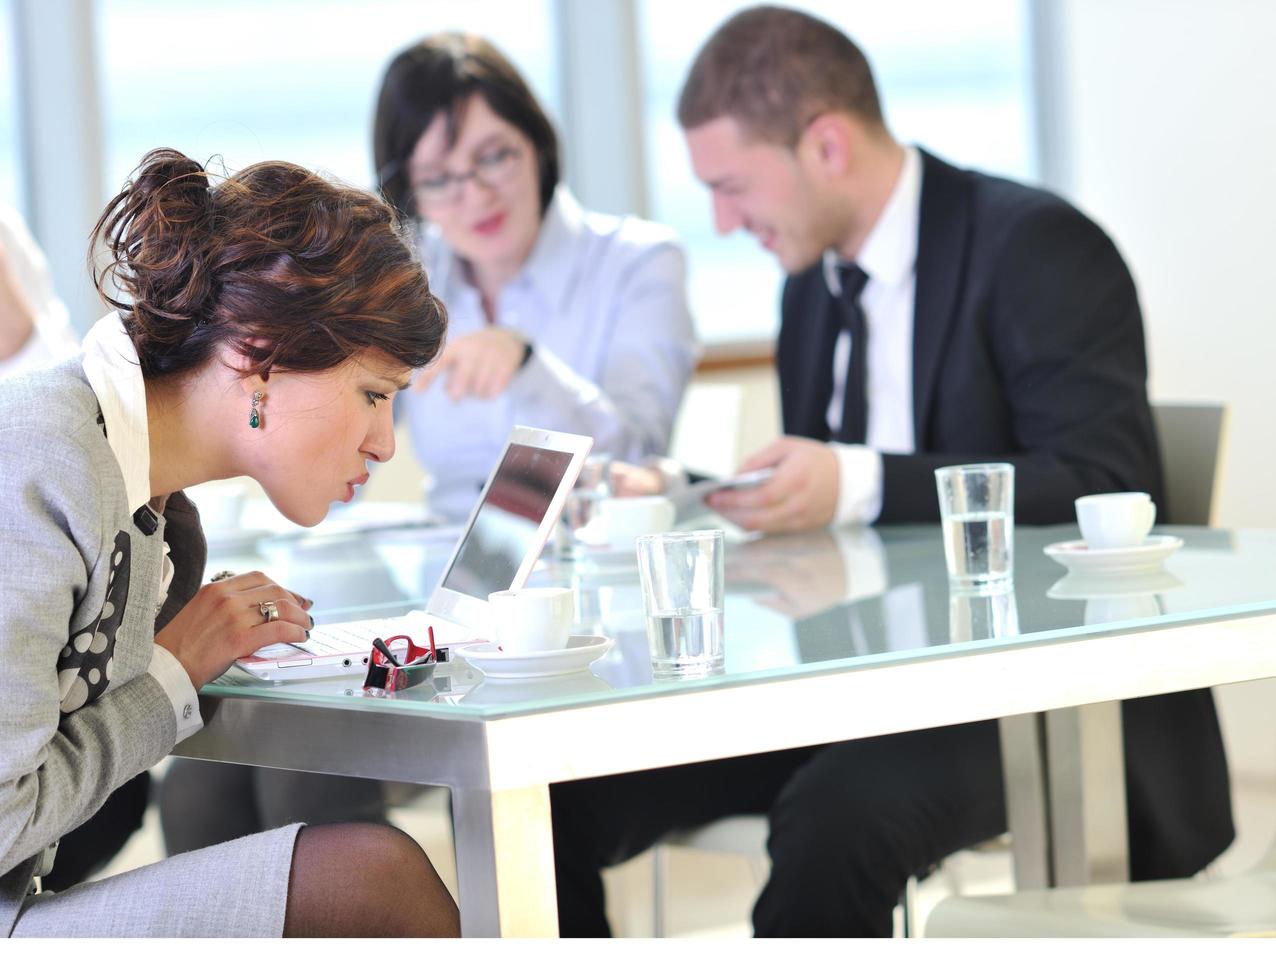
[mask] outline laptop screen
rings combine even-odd
[[[517,572],[537,538],[537,533],[573,459],[571,452],[510,443],[479,506],[471,527],[442,583],[443,587],[485,601],[492,592],[510,588]]]

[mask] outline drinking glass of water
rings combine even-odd
[[[641,535],[636,542],[638,564],[646,614],[647,632],[655,679],[701,677],[720,672],[724,663],[723,622],[724,581],[724,531],[708,530]]]
[[[1013,577],[1014,501],[1014,467],[1007,463],[987,463],[944,467],[935,470],[948,574],[951,582],[961,587],[981,588]]]

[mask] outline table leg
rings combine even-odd
[[[1008,717],[999,720],[1000,741],[1006,802],[1007,824],[1010,833],[1016,891],[1050,888],[1054,878],[1052,863],[1049,807],[1046,762],[1044,717],[1038,713]]]
[[[1001,719],[999,723],[1008,826],[1011,834],[1016,888],[1020,890],[1129,881],[1124,761],[1120,702],[1107,702]]]
[[[552,834],[548,785],[493,792],[480,789],[457,789],[452,792],[453,819],[462,930],[464,936],[557,936],[558,928]]]
[[[1055,886],[1074,886],[1129,881],[1129,870],[1121,702],[1106,702],[1046,712],[1046,735],[1052,838],[1052,861]]]

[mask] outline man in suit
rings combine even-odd
[[[726,515],[750,528],[776,531],[850,521],[934,521],[939,517],[932,471],[952,463],[998,460],[1015,464],[1017,517],[1027,523],[1070,522],[1077,495],[1127,489],[1163,493],[1146,389],[1146,358],[1138,300],[1127,268],[1108,237],[1076,209],[1051,194],[951,166],[925,152],[898,144],[886,128],[866,60],[840,32],[812,40],[830,49],[789,67],[789,86],[774,89],[766,60],[782,42],[750,47],[747,28],[766,21],[796,37],[808,20],[790,12],[755,11],[726,25],[703,51],[684,89],[679,112],[697,175],[710,189],[719,232],[744,228],[775,254],[787,273],[777,354],[785,438],[745,462],[743,467],[778,466],[777,477],[759,489],[720,495],[715,501]]]
[[[744,470],[774,465],[776,475],[757,489],[718,492],[710,503],[743,527],[778,532],[836,524],[938,520],[934,468],[961,462],[1010,461],[1016,468],[1016,516],[1023,523],[1071,522],[1075,496],[1137,488],[1161,497],[1160,467],[1146,392],[1146,361],[1140,312],[1132,278],[1110,240],[1092,221],[1054,195],[948,165],[926,152],[897,143],[886,128],[868,62],[850,39],[822,21],[792,10],[762,7],[738,13],[715,32],[694,61],[680,98],[679,114],[697,177],[710,188],[718,231],[748,230],[787,271],[777,351],[786,436],[743,463]],[[553,789],[561,926],[565,934],[606,932],[597,869],[637,853],[669,831],[732,813],[766,812],[770,819],[771,877],[753,912],[759,935],[884,935],[904,882],[953,852],[1006,830],[997,725],[987,722],[561,785]],[[1233,838],[1226,767],[1211,694],[1198,691],[1128,702],[1123,706],[1132,877],[1193,875]]]

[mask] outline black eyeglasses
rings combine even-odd
[[[488,151],[476,158],[471,169],[461,174],[448,174],[427,178],[413,185],[411,189],[419,210],[453,204],[460,199],[464,184],[472,178],[489,188],[495,188],[508,182],[515,174],[518,162],[523,154],[521,148],[505,145]]]

